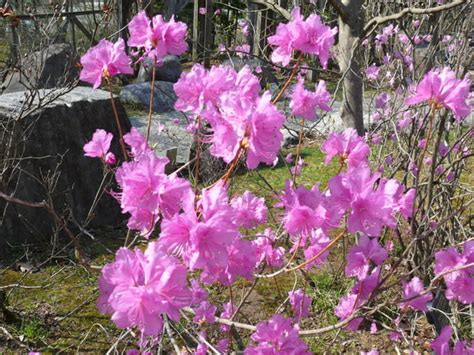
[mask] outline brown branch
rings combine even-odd
[[[367,33],[373,27],[390,21],[397,20],[408,14],[419,15],[428,14],[432,14],[444,11],[467,3],[473,0],[457,0],[447,4],[430,8],[406,8],[397,13],[391,15],[385,16],[377,16],[372,19],[365,25],[363,30],[363,34]]]
[[[56,224],[62,228],[74,244],[75,246],[75,250],[77,253],[77,258],[80,264],[84,266],[89,270],[89,266],[83,256],[79,242],[77,238],[67,226],[67,225],[63,218],[59,217],[52,207],[44,201],[40,202],[33,202],[20,199],[6,194],[0,191],[0,197],[8,202],[25,206],[33,208],[41,208],[46,210]]]

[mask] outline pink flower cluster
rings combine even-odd
[[[115,43],[102,39],[96,46],[89,49],[81,58],[82,69],[80,75],[80,80],[93,84],[93,88],[95,89],[99,87],[103,78],[109,78],[121,74],[133,74],[133,70],[131,67],[131,61],[125,52],[125,42],[121,38]]]
[[[300,116],[308,120],[312,121],[316,119],[316,108],[319,108],[325,111],[331,111],[329,104],[332,98],[327,90],[325,81],[321,80],[316,87],[315,93],[304,89],[304,79],[300,76],[291,96],[290,108],[291,108],[294,115]]]
[[[165,22],[161,15],[156,16],[150,21],[147,17],[145,11],[140,11],[131,21],[128,26],[130,34],[128,45],[144,50],[146,56],[153,58],[155,63],[159,65],[162,58],[168,54],[180,55],[187,50],[187,44],[185,40],[187,30],[187,26],[182,22],[176,22],[172,16],[170,22]],[[94,89],[99,87],[103,78],[109,78],[121,74],[133,74],[133,70],[131,66],[131,61],[125,51],[125,42],[120,37],[115,44],[103,38],[97,45],[89,49],[85,55],[81,57],[81,61],[82,69],[80,75],[80,79],[86,82],[93,84]]]
[[[140,11],[130,22],[128,26],[130,37],[128,41],[129,45],[145,51],[145,55],[151,58],[158,63],[166,54],[179,55],[184,53],[188,47],[185,39],[187,31],[187,26],[182,22],[176,22],[173,15],[170,20],[166,23],[161,15],[157,15],[150,20],[147,16],[145,11]]]
[[[474,353],[474,342],[469,346],[467,342],[460,340],[456,341],[453,348],[451,348],[450,342],[453,332],[452,326],[447,326],[443,327],[439,336],[432,342],[431,342],[430,346],[434,351],[435,355],[469,355]]]
[[[304,54],[310,54],[318,56],[321,65],[326,68],[330,55],[330,51],[335,41],[335,36],[337,32],[337,28],[331,28],[323,24],[319,16],[315,14],[310,15],[305,21],[301,15],[299,7],[295,7],[291,14],[292,20],[285,24],[278,24],[275,35],[268,37],[268,42],[274,49],[271,56],[272,61],[276,63],[281,63],[286,67],[291,60],[294,50]]]
[[[92,140],[85,144],[83,148],[85,153],[84,155],[88,157],[95,157],[100,158],[107,164],[111,165],[115,164],[116,160],[115,155],[111,152],[109,152],[110,146],[113,138],[113,134],[106,131],[102,129],[97,129],[92,136]]]
[[[248,346],[245,350],[244,355],[273,354],[299,354],[303,355],[310,354],[305,343],[299,338],[298,327],[291,324],[291,320],[285,318],[279,314],[275,314],[270,320],[258,323],[256,332],[251,337],[254,341],[258,343],[256,346]]]
[[[440,69],[434,69],[427,73],[418,85],[414,94],[404,101],[408,105],[414,105],[425,101],[439,109],[439,108],[444,107],[452,111],[456,119],[459,120],[469,115],[471,111],[468,101],[470,89],[470,83],[469,79],[465,78],[461,80],[456,78],[456,73],[448,67]]]
[[[247,151],[247,166],[251,169],[256,168],[261,162],[271,165],[276,159],[283,137],[281,130],[285,117],[271,101],[271,96],[269,92],[264,92],[262,96],[259,95],[260,87],[258,78],[254,76],[247,65],[237,73],[230,66],[216,66],[207,71],[200,65],[195,64],[189,73],[183,73],[174,88],[178,98],[174,108],[182,111],[189,112],[204,119],[210,126],[210,133],[206,139],[211,145],[210,152],[215,156],[223,158],[225,162],[230,163],[242,149]]]
[[[112,313],[112,320],[119,328],[136,327],[145,335],[157,335],[161,332],[163,324],[162,316],[165,315],[178,322],[180,318],[179,310],[191,304],[191,292],[187,285],[187,271],[184,265],[180,264],[177,259],[166,255],[159,250],[158,245],[154,242],[150,242],[145,252],[138,249],[134,251],[122,248],[117,251],[115,261],[106,265],[103,269],[99,282],[100,296],[97,302],[97,306],[102,313]]]
[[[192,193],[191,186],[187,180],[180,178],[173,174],[169,176],[165,174],[165,167],[168,162],[168,158],[157,157],[147,144],[144,137],[133,127],[131,132],[123,136],[124,140],[131,148],[132,161],[124,162],[116,172],[116,179],[121,191],[116,195],[121,204],[122,212],[131,214],[127,225],[131,229],[139,230],[146,238],[152,233],[155,225],[162,217],[170,218],[179,212],[185,203],[193,203],[189,200]]]
[[[474,263],[474,241],[471,240],[464,243],[463,252],[459,253],[453,246],[445,250],[439,251],[435,253],[435,266],[434,270],[436,275],[442,274],[447,287],[446,294],[446,298],[450,300],[455,300],[464,304],[470,304],[474,303],[474,266],[468,266]]]
[[[258,199],[247,194],[246,198],[255,202],[247,205],[248,215],[241,213],[242,205],[234,203],[242,198],[233,199],[235,208],[229,202],[226,189],[221,183],[213,187],[202,191],[202,196],[194,208],[194,203],[183,203],[183,212],[163,221],[161,225],[161,234],[158,243],[160,249],[169,254],[175,255],[181,258],[189,270],[202,270],[201,277],[202,282],[211,283],[218,281],[225,285],[231,285],[239,275],[251,280],[254,268],[257,263],[257,256],[256,245],[242,237],[238,227],[255,226],[266,221],[266,208],[260,204]],[[253,216],[260,214],[261,218],[257,220]],[[194,194],[192,194],[190,202],[195,200]]]

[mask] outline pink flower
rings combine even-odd
[[[436,355],[446,355],[451,354],[451,351],[449,343],[452,335],[452,330],[451,326],[444,326],[439,336],[432,342],[431,342],[430,346],[434,351]]]
[[[255,245],[248,240],[240,239],[236,239],[231,245],[227,247],[227,261],[226,265],[222,265],[214,269],[206,268],[201,277],[202,280],[208,283],[218,281],[225,286],[228,286],[234,283],[238,277],[243,277],[250,281],[253,277],[253,273],[257,260],[257,249]]]
[[[310,232],[309,245],[305,248],[304,253],[305,260],[311,260],[315,256],[319,254],[331,241],[327,234],[322,231],[322,229],[317,229]],[[313,266],[322,264],[326,261],[329,254],[329,250],[327,250],[323,253],[320,256],[308,264],[304,267],[308,270],[312,268]]]
[[[264,261],[271,267],[281,267],[283,264],[283,258],[286,250],[282,247],[274,247],[273,244],[275,241],[275,236],[273,232],[270,228],[267,228],[262,235],[258,236],[253,242],[256,246],[257,260],[257,265],[259,265]]]
[[[390,98],[390,95],[387,93],[385,92],[375,97],[375,108],[380,109],[384,109],[387,104]]]
[[[452,350],[451,349],[450,342],[453,331],[451,326],[447,325],[441,331],[440,335],[432,342],[431,342],[430,346],[434,351],[435,355],[469,355],[474,353],[474,342],[469,346],[466,341],[459,340],[456,342]]]
[[[373,64],[367,68],[365,73],[366,73],[367,78],[370,80],[376,80],[379,74],[380,70],[380,69],[377,65]]]
[[[293,313],[298,322],[300,319],[305,318],[309,315],[309,309],[312,302],[311,297],[307,296],[302,289],[297,289],[299,290],[289,292],[289,301],[292,307]]]
[[[97,129],[92,136],[92,140],[84,145],[83,149],[85,153],[84,155],[88,157],[95,157],[105,159],[109,152],[111,142],[113,138],[113,134],[109,133],[102,129]]]
[[[253,341],[259,344],[255,346],[249,346],[244,350],[244,355],[274,354],[278,353],[283,354],[295,354],[302,355],[311,354],[308,351],[307,346],[299,337],[297,326],[292,326],[291,321],[278,314],[274,314],[270,320],[258,323],[256,331],[251,337]]]
[[[438,147],[438,151],[441,157],[446,157],[449,151],[449,147],[446,142],[447,141],[441,141]]]
[[[191,285],[192,299],[191,304],[196,305],[207,300],[208,298],[208,291],[201,287],[202,286],[198,283],[200,282],[195,279],[191,279]]]
[[[368,274],[370,265],[371,262],[378,266],[379,266],[385,261],[388,256],[387,252],[378,242],[377,238],[370,238],[366,236],[363,236],[359,239],[359,243],[351,248],[347,256],[347,264],[345,270],[346,276],[356,276],[360,281],[366,278]]]
[[[248,127],[249,132],[249,146],[247,156],[247,165],[249,169],[255,169],[261,161],[271,166],[279,151],[283,137],[281,130],[286,117],[277,109],[275,105],[271,103],[271,95],[267,90],[258,101],[250,120]]]
[[[322,23],[320,17],[314,14],[309,16],[304,22],[299,9],[299,7],[295,7],[292,12],[292,20],[286,24],[279,24],[274,35],[268,38],[269,44],[275,48],[271,56],[273,63],[281,63],[285,66],[289,65],[294,49],[305,54],[312,54],[318,56],[322,66],[326,68],[328,60],[330,56],[330,51],[335,41],[334,37],[337,32],[337,28],[332,29]]]
[[[323,110],[330,111],[331,109],[328,104],[331,100],[331,96],[326,89],[326,85],[324,81],[320,81],[315,92],[312,92],[304,89],[304,79],[300,76],[291,96],[290,109],[291,107],[293,115],[301,116],[306,119],[312,121],[317,118],[316,109],[318,107]]]
[[[207,301],[203,301],[197,308],[194,308],[195,314],[193,321],[201,325],[205,323],[207,324],[211,324],[215,322],[215,314],[217,309],[216,306],[215,306],[211,304]]]
[[[93,88],[95,89],[99,87],[103,78],[109,78],[121,74],[133,74],[133,70],[131,67],[131,61],[125,52],[125,42],[120,37],[115,44],[103,38],[95,47],[90,48],[81,58],[82,69],[80,75],[80,80],[93,84]]]
[[[165,22],[161,15],[157,15],[150,21],[147,16],[145,11],[140,11],[130,22],[128,26],[130,34],[130,38],[128,42],[130,46],[145,50],[146,55],[158,62],[167,54],[180,55],[186,51],[188,46],[185,40],[187,30],[187,26],[182,22],[176,22],[173,15],[169,22]]]
[[[420,295],[424,290],[423,284],[418,277],[414,277],[411,281],[407,283],[403,283],[403,291],[404,297],[407,301],[401,302],[401,307],[404,308],[410,307],[416,310],[427,312],[428,311],[427,302],[432,301],[432,294],[428,293],[423,295]]]
[[[224,303],[223,307],[223,311],[220,315],[220,318],[225,319],[230,319],[233,315],[236,309],[236,307],[230,302],[226,302],[228,303]],[[227,332],[230,330],[230,326],[225,324],[220,324],[220,329],[225,332]]]
[[[249,191],[245,191],[243,195],[235,197],[231,200],[231,205],[234,210],[234,216],[236,224],[243,227],[248,229],[253,228],[257,226],[266,222],[267,218],[267,207],[265,206],[265,202],[263,198],[259,198],[254,195]]]
[[[243,58],[247,58],[250,53],[251,48],[250,45],[246,44],[242,44],[242,45],[235,46],[233,49],[236,53],[238,57]]]
[[[116,180],[122,192],[115,194],[120,202],[123,213],[130,213],[128,228],[139,230],[146,238],[150,235],[161,216],[169,218],[178,213],[185,203],[187,198],[192,192],[190,183],[185,180],[174,175],[167,176],[164,171],[168,158],[157,157],[146,144],[145,140],[136,130],[124,136],[124,140],[132,147],[133,161],[125,162],[116,172]]]
[[[332,133],[326,141],[322,144],[321,150],[326,154],[325,163],[327,166],[334,156],[338,155],[342,161],[347,161],[349,167],[354,167],[363,166],[368,164],[367,158],[370,151],[369,147],[353,128],[347,128],[342,134],[336,133]]]
[[[108,152],[105,156],[104,160],[106,164],[110,165],[114,165],[116,162],[116,158],[113,152]]]
[[[199,14],[204,15],[207,13],[207,9],[204,7],[200,7],[199,10]]]
[[[330,193],[329,202],[335,208],[339,208],[343,211],[350,209],[348,221],[348,230],[352,233],[359,231],[369,236],[379,236],[383,226],[394,228],[397,223],[394,214],[399,213],[407,219],[411,215],[415,190],[411,190],[403,195],[403,187],[395,180],[382,180],[375,191],[373,187],[374,183],[380,178],[380,174],[376,173],[372,175],[368,167],[360,167],[357,169],[353,169],[347,173],[342,173],[332,178],[329,182],[329,187]]]
[[[435,266],[434,270],[436,275],[446,273],[443,277],[447,287],[446,294],[446,298],[450,300],[456,300],[464,304],[470,304],[474,302],[474,267],[465,268],[457,271],[449,271],[457,268],[461,268],[470,263],[474,262],[474,241],[468,241],[464,243],[464,249],[461,255],[455,248],[451,247],[445,250],[436,252],[435,255]]]
[[[287,181],[284,193],[280,198],[282,202],[276,206],[285,206],[285,214],[283,220],[285,230],[292,235],[307,234],[313,229],[320,227],[326,227],[327,221],[327,209],[322,205],[323,197],[319,189],[318,185],[314,185],[310,190],[303,186],[299,186],[296,190],[289,181]]]
[[[373,322],[372,321],[370,328],[370,334],[376,334],[378,330],[377,325],[377,323]]]
[[[444,67],[441,71],[438,69],[434,69],[427,73],[418,85],[414,95],[405,100],[406,105],[414,105],[426,101],[431,105],[435,105],[436,108],[444,107],[452,111],[456,119],[461,119],[469,115],[471,110],[467,102],[470,89],[470,81],[466,78],[461,80],[456,78],[456,74],[448,67]]]
[[[161,317],[165,314],[174,321],[179,321],[180,317],[179,310],[191,304],[191,293],[187,287],[187,277],[186,268],[175,259],[165,255],[158,250],[155,243],[151,242],[144,253],[138,249],[131,251],[123,247],[117,251],[115,261],[106,265],[103,269],[99,282],[99,287],[101,294],[98,300],[98,309],[104,313],[112,313],[112,320],[119,328],[136,327],[145,335],[151,335],[155,336],[161,333],[163,322]]]
[[[370,275],[356,284],[347,295],[342,297],[339,301],[339,303],[336,307],[334,312],[339,318],[343,320],[350,317],[360,306],[364,302],[368,299],[377,286],[380,273],[380,268],[375,268]],[[352,329],[357,328],[360,323],[361,319],[353,325]],[[354,321],[358,320],[357,317]]]

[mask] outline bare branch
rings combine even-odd
[[[430,8],[406,8],[399,12],[391,15],[385,16],[379,16],[375,17],[368,22],[365,26],[363,30],[364,34],[371,30],[371,28],[390,21],[397,20],[408,14],[420,15],[427,14],[432,14],[440,12],[471,2],[471,0],[457,0],[447,4]]]
[[[349,18],[346,7],[345,6],[341,1],[342,0],[329,0],[329,2],[333,7],[345,23],[347,23]]]
[[[265,6],[269,9],[273,10],[281,14],[285,19],[289,20],[291,19],[291,15],[289,11],[280,6],[273,1],[271,0],[249,0],[253,3],[258,4]]]

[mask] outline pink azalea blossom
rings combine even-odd
[[[383,226],[394,228],[397,223],[394,214],[399,213],[406,218],[410,217],[412,212],[415,193],[413,189],[404,194],[403,187],[395,180],[382,180],[377,189],[374,190],[373,185],[380,177],[380,173],[371,174],[369,167],[359,167],[358,169],[354,169],[347,173],[342,173],[332,178],[329,182],[330,198],[330,202],[334,207],[346,211],[349,207],[350,211],[348,221],[348,230],[352,233],[359,231],[371,236],[379,236]]]
[[[225,319],[230,319],[233,315],[236,309],[235,305],[234,305],[230,302],[228,302],[223,304],[223,310],[220,315],[220,318]],[[230,326],[225,324],[220,324],[220,330],[227,332],[230,330]]]
[[[433,349],[436,355],[446,355],[451,354],[450,344],[449,344],[452,334],[452,330],[451,326],[445,326],[442,330],[438,337],[430,344],[431,349]]]
[[[216,306],[215,306],[211,304],[207,301],[203,301],[197,308],[194,308],[195,314],[193,321],[201,325],[204,324],[211,324],[215,322],[215,314],[217,309]]]
[[[366,301],[375,289],[377,287],[380,273],[380,268],[375,268],[366,278],[358,282],[351,290],[347,295],[342,297],[339,301],[339,304],[336,306],[335,311],[336,316],[343,320],[351,316],[360,306],[364,301]],[[357,329],[359,324],[361,320],[360,320],[354,324],[351,330]]]
[[[128,26],[130,34],[130,37],[128,42],[129,46],[135,47],[145,50],[145,54],[156,62],[158,62],[168,54],[177,55],[183,54],[187,49],[187,44],[185,40],[187,30],[187,26],[182,22],[176,22],[173,15],[170,20],[166,23],[161,15],[157,15],[150,21],[147,16],[145,11],[142,10],[131,20]]]
[[[131,146],[133,161],[124,162],[116,172],[116,179],[121,191],[114,194],[120,202],[123,213],[130,213],[128,228],[138,230],[147,238],[153,231],[155,225],[161,217],[169,218],[178,213],[192,192],[190,182],[174,175],[167,176],[164,171],[168,158],[157,157],[147,145],[143,136],[133,129],[130,133],[124,136],[125,142]]]
[[[388,93],[384,92],[375,97],[375,108],[380,109],[381,109],[385,108],[390,98],[390,96]]]
[[[327,259],[329,254],[329,250],[327,250],[321,254],[320,253],[332,240],[324,233],[322,229],[316,229],[311,232],[308,244],[304,250],[304,254],[305,260],[312,260],[316,255],[320,254],[318,257],[311,262],[307,264],[305,268],[308,270],[312,268],[313,266],[323,264]]]
[[[95,47],[90,48],[81,58],[82,69],[80,75],[80,80],[93,84],[93,88],[95,89],[99,87],[103,78],[109,78],[121,74],[133,74],[133,70],[131,67],[131,61],[125,52],[125,42],[120,37],[115,44],[103,38]]]
[[[370,238],[366,236],[362,236],[359,240],[358,244],[351,248],[347,256],[347,264],[345,270],[346,276],[356,276],[360,281],[366,278],[368,274],[370,265],[371,262],[379,266],[387,259],[388,255],[387,251],[379,244],[377,238]]]
[[[163,324],[162,315],[166,315],[174,321],[179,321],[180,317],[179,310],[191,304],[191,293],[187,286],[187,277],[186,268],[174,258],[165,255],[159,251],[155,243],[151,242],[144,253],[138,249],[132,251],[122,247],[117,251],[115,261],[106,265],[103,269],[99,282],[100,296],[97,304],[100,311],[104,313],[112,313],[112,320],[119,328],[136,327],[145,335],[151,335],[156,336],[161,333]]]
[[[92,140],[84,145],[83,149],[85,153],[84,155],[88,157],[95,157],[105,159],[105,158],[109,152],[111,142],[113,138],[113,134],[106,131],[102,129],[97,129],[92,136]]]
[[[116,158],[114,154],[115,153],[109,152],[105,155],[104,159],[105,163],[109,165],[114,165],[116,162]]]
[[[194,279],[191,280],[191,285],[192,299],[191,304],[197,305],[198,304],[207,300],[208,298],[208,292],[206,289],[202,288],[198,280]]]
[[[200,7],[199,10],[199,14],[204,15],[207,13],[207,9],[204,7]]]
[[[247,347],[244,352],[245,355],[272,354],[296,354],[303,355],[310,354],[305,343],[299,338],[298,327],[291,324],[291,321],[278,314],[274,314],[268,321],[258,322],[256,331],[251,337],[253,341],[257,343],[257,345],[252,345]]]
[[[349,167],[356,167],[368,164],[367,160],[370,149],[368,145],[364,142],[363,138],[359,137],[354,129],[348,127],[342,134],[336,133],[332,133],[326,141],[322,144],[321,150],[326,154],[325,163],[327,166],[334,156],[338,156],[343,161],[347,161]]]
[[[378,330],[377,323],[373,322],[371,324],[370,330],[370,334],[376,334]]]
[[[253,277],[253,273],[257,260],[257,248],[252,242],[242,239],[236,239],[231,245],[227,247],[227,261],[226,265],[222,265],[214,269],[206,268],[205,269],[201,276],[202,280],[208,283],[219,281],[222,285],[227,286],[231,285],[236,281],[238,277],[243,277],[250,281]]]
[[[366,75],[369,80],[376,80],[380,72],[380,67],[374,64],[371,64],[366,70]]]
[[[424,291],[423,283],[418,277],[414,277],[411,281],[407,283],[403,283],[403,293],[404,297],[407,301],[401,302],[401,307],[404,308],[410,307],[416,310],[427,312],[428,311],[427,302],[432,301],[432,294],[428,293],[423,295],[419,295]]]
[[[326,90],[326,85],[324,81],[320,81],[317,86],[315,92],[309,91],[304,89],[304,79],[300,76],[291,96],[290,108],[291,108],[294,115],[300,116],[308,120],[312,121],[317,118],[316,109],[318,107],[323,110],[330,111],[331,107],[328,105],[331,99],[330,93]]]
[[[274,63],[281,63],[285,66],[288,65],[295,50],[305,54],[312,54],[318,56],[321,65],[326,68],[330,53],[331,48],[334,44],[337,28],[331,28],[324,25],[318,15],[312,14],[304,21],[301,15],[299,7],[295,7],[291,14],[292,18],[291,21],[285,24],[278,24],[275,35],[269,37],[268,42],[274,49],[271,58]]]
[[[245,191],[241,196],[234,197],[231,201],[231,205],[235,212],[234,216],[236,224],[243,227],[248,229],[253,228],[257,226],[266,222],[268,209],[265,205],[265,202],[263,198],[259,198],[254,195],[249,191]]]
[[[327,226],[327,209],[322,205],[323,197],[319,189],[318,185],[314,185],[310,190],[303,186],[299,186],[296,190],[288,180],[283,195],[280,197],[281,201],[277,206],[285,207],[285,214],[283,220],[285,230],[292,235],[307,234],[313,229]]]
[[[286,250],[282,247],[274,247],[273,244],[275,241],[275,236],[273,232],[270,228],[267,228],[262,235],[260,235],[252,242],[256,245],[257,261],[257,265],[259,265],[264,261],[271,267],[277,268],[283,266],[283,258]]]
[[[302,318],[306,318],[309,314],[309,309],[312,302],[311,297],[307,296],[301,288],[297,290],[289,292],[289,301],[292,307],[293,312],[295,317],[299,322]]]
[[[449,272],[450,270],[462,268],[466,265],[474,262],[474,241],[468,241],[464,243],[464,248],[463,253],[459,253],[454,247],[450,247],[446,250],[435,252],[435,265],[434,270],[436,275],[446,273],[443,277],[447,287],[446,294],[446,298],[450,300],[456,300],[464,304],[469,304],[474,303],[474,266],[456,271]]]
[[[217,350],[219,350],[222,354],[226,354],[229,353],[230,340],[229,338],[226,338],[219,340],[216,346]]]
[[[457,79],[455,72],[448,67],[441,69],[434,69],[427,73],[418,85],[415,94],[404,101],[408,105],[414,105],[426,101],[431,105],[435,105],[436,108],[444,107],[452,111],[456,119],[461,119],[469,115],[471,111],[469,104],[467,102],[470,89],[470,83],[469,79]]]

